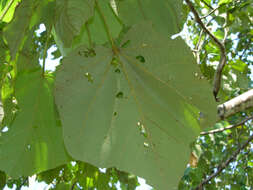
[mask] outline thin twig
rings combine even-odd
[[[226,54],[225,47],[224,43],[223,43],[216,38],[206,27],[202,21],[200,17],[194,7],[191,1],[189,0],[185,0],[195,17],[196,22],[202,27],[202,28],[210,37],[218,46],[220,50],[220,60],[217,68],[215,74],[214,78],[213,93],[216,100],[217,102],[218,100],[217,95],[219,91],[220,87],[222,71],[225,65],[226,61]]]
[[[223,170],[224,169],[233,161],[234,161],[239,153],[248,146],[248,145],[253,139],[253,135],[250,135],[248,139],[242,146],[238,147],[238,148],[226,161],[221,163],[217,168],[217,171],[212,174],[199,184],[197,188],[194,190],[202,190],[204,185],[208,183],[211,180],[220,174]]]
[[[233,125],[229,125],[229,126],[217,129],[211,130],[212,131],[201,132],[200,135],[206,135],[213,134],[225,131],[226,130],[235,128],[242,125],[248,121],[252,119],[253,119],[253,116],[251,116],[247,118],[238,123]]]
[[[85,26],[87,33],[88,36],[89,48],[93,48],[93,43],[92,42],[91,35],[88,25],[87,21],[85,24]]]
[[[43,53],[43,57],[42,72],[42,76],[44,76],[45,70],[45,65],[47,54],[48,47],[48,43],[50,38],[52,28],[52,24],[48,30],[46,35],[47,35],[46,41]]]
[[[11,0],[6,7],[3,12],[1,16],[0,17],[0,21],[2,21],[8,11],[14,2],[14,0]]]
[[[76,187],[77,182],[76,180],[71,186],[70,190],[74,190],[75,185]]]
[[[206,15],[201,17],[200,19],[203,19],[211,15],[212,14],[222,6],[223,5],[225,4],[223,4],[220,6],[218,6],[211,11]]]
[[[204,0],[199,0],[206,5],[208,7],[213,10],[214,8],[210,5]]]

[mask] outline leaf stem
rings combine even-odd
[[[110,32],[109,27],[106,21],[105,17],[102,12],[97,0],[95,0],[96,6],[99,13],[101,17],[105,27],[106,32],[112,47],[113,52],[116,53],[117,51],[117,49],[115,45],[114,46],[114,42],[112,36]]]
[[[52,28],[52,24],[49,28],[49,30],[47,32],[47,36],[45,45],[43,53],[43,57],[42,72],[42,76],[44,76],[45,70],[46,57],[47,57],[48,44],[50,37]]]
[[[89,48],[92,48],[93,46],[92,42],[91,35],[88,25],[87,21],[85,24],[85,26],[87,33],[88,36]]]
[[[144,12],[143,9],[142,5],[140,1],[141,0],[137,0],[137,1],[139,8],[140,11],[145,21],[146,19],[147,21],[147,17],[146,17]]]
[[[1,16],[0,17],[0,21],[2,21],[8,11],[14,2],[14,0],[11,0],[6,7],[3,12]]]

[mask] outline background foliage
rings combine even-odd
[[[42,94],[54,89],[53,81],[55,77],[55,72],[44,71],[38,63],[45,62],[46,54],[48,48],[57,44],[58,49],[54,52],[55,58],[68,55],[81,44],[91,47],[105,43],[106,47],[110,46],[107,35],[103,30],[104,26],[99,11],[103,12],[106,16],[113,40],[118,37],[118,45],[130,29],[121,24],[121,20],[130,25],[137,23],[142,19],[134,12],[130,13],[133,18],[126,16],[128,5],[123,1],[118,1],[119,19],[115,19],[116,17],[108,7],[104,5],[106,1],[101,1],[101,10],[97,8],[86,11],[94,5],[95,1],[75,1],[65,0],[60,1],[48,0],[39,1],[25,0],[16,8],[15,16],[13,17],[14,9],[20,1],[0,0],[0,15],[5,15],[1,18],[0,33],[0,74],[1,98],[5,115],[1,125],[2,133],[6,130],[5,126],[13,126],[8,133],[23,120],[25,125],[30,127],[24,131],[16,131],[17,134],[24,133],[19,139],[5,138],[1,139],[0,143],[9,145],[10,149],[1,149],[0,156],[10,154],[13,158],[18,154],[22,154],[22,147],[33,150],[30,144],[25,142],[38,142],[46,155],[48,150],[43,150],[43,144],[48,139],[49,130],[60,130],[61,123],[58,112],[54,108],[54,103],[48,104],[52,98]],[[253,38],[253,3],[249,0],[194,0],[194,5],[207,28],[220,40],[224,40],[227,54],[227,63],[223,71],[222,88],[219,94],[220,103],[226,101],[246,91],[251,88],[250,67],[253,61],[253,48],[252,44]],[[61,144],[57,144],[57,150],[62,149],[61,160],[57,161],[53,159],[54,151],[50,160],[65,165],[37,174],[37,180],[52,184],[52,189],[116,189],[116,184],[120,183],[121,189],[134,189],[139,185],[136,176],[120,171],[115,168],[108,168],[105,173],[85,162],[77,161],[73,162]],[[192,151],[198,160],[197,164],[188,165],[177,189],[195,189],[201,182],[218,169],[219,165],[231,156],[252,133],[252,125],[251,120],[246,123],[234,129],[211,135],[201,135],[191,145]],[[171,35],[179,32],[183,24],[174,21],[182,21],[188,15],[182,35],[190,47],[196,59],[202,75],[212,84],[216,67],[220,58],[220,51],[218,47],[195,21],[187,5],[183,3],[182,7],[172,7],[175,11],[173,18],[164,16],[160,19],[151,15],[149,19],[153,20],[155,31]],[[208,182],[203,189],[251,189],[253,185],[253,154],[252,147],[248,145],[219,175]],[[14,179],[2,171],[0,177],[0,189],[6,185],[11,187],[15,184],[17,189],[27,185],[28,181],[26,176]],[[225,121],[218,122],[210,128],[221,128],[238,122],[252,114],[252,109],[232,116]],[[169,7],[161,6],[160,1],[147,6],[144,10],[159,14],[174,4],[169,0]],[[7,169],[3,161],[0,168],[13,174],[23,170],[23,165],[16,166],[10,162],[12,170]],[[37,102],[42,103],[42,115],[37,114],[33,106]],[[39,34],[35,32],[41,22],[45,24],[47,30]],[[142,62],[149,62],[148,55],[137,57]],[[176,74],[182,76],[189,71],[182,68],[181,73],[177,70]],[[37,80],[37,75],[41,75],[41,69],[46,79]],[[36,126],[37,121],[45,122],[43,128]],[[92,51],[84,52],[84,56],[93,56]],[[93,76],[87,75],[83,79],[91,81]],[[69,7],[75,7],[75,12],[68,12]],[[50,167],[41,165],[37,171]],[[21,110],[26,110],[23,115],[17,114]],[[31,91],[29,91],[31,86],[39,86]],[[6,14],[4,9],[11,5]],[[116,61],[114,69],[119,69]],[[52,142],[48,147],[56,147]],[[39,117],[30,117],[34,114]],[[178,11],[182,9],[184,14]],[[20,162],[25,163],[26,159]],[[89,19],[94,14],[93,19]]]

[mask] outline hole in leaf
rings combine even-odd
[[[117,59],[114,57],[113,57],[111,61],[111,65],[115,67],[117,67],[118,63]]]
[[[148,144],[150,143],[144,142],[143,144],[145,148],[149,148],[150,145]]]
[[[145,128],[143,124],[141,122],[137,122],[137,125],[139,130],[142,136],[143,135],[145,137],[147,137],[147,133]]]
[[[26,147],[26,149],[30,151],[31,149],[31,145],[29,143]]]
[[[128,40],[122,44],[121,47],[124,48],[128,47],[131,41],[129,40]]]
[[[118,92],[116,95],[117,98],[123,98],[123,92]]]
[[[145,63],[145,58],[143,56],[139,55],[135,57],[137,58],[136,59],[140,61],[141,63]]]
[[[13,104],[17,104],[17,99],[14,97],[12,97],[12,102]]]
[[[120,69],[116,68],[118,69],[115,69],[115,73],[121,73]]]
[[[142,45],[141,45],[143,48],[147,46],[147,44],[146,43],[142,43]]]
[[[88,82],[93,83],[94,80],[91,74],[87,72],[83,75],[87,78]]]
[[[87,58],[90,57],[92,57],[96,56],[96,53],[94,49],[87,48],[86,50],[79,50],[78,53],[80,56],[83,56]]]
[[[204,115],[203,112],[199,112],[199,115],[198,120],[202,119],[203,117],[204,119]]]
[[[9,128],[6,126],[2,128],[1,132],[6,133],[4,132],[8,132]]]

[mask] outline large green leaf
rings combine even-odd
[[[72,43],[73,37],[79,34],[82,27],[88,19],[93,16],[94,8],[94,0],[57,0],[56,3],[56,15],[55,30],[57,35],[66,47],[70,47]]]
[[[27,30],[29,26],[31,18],[33,14],[33,5],[32,0],[28,0],[21,3],[20,3],[16,9],[14,16],[14,18],[9,25],[5,28],[4,33],[4,37],[5,37],[9,47],[11,54],[12,58],[15,58],[16,54],[18,51],[23,41],[23,37],[24,37]]]
[[[0,169],[4,171],[12,177],[27,176],[46,170],[50,169],[65,163],[68,159],[63,143],[62,136],[62,129],[57,123],[57,117],[55,109],[54,100],[52,94],[52,78],[45,79],[41,75],[41,71],[35,71],[27,73],[23,73],[17,76],[15,87],[15,93],[19,109],[14,120],[9,128],[8,132],[2,133],[0,140]]]
[[[63,64],[56,70],[56,84],[55,95],[63,125],[63,132],[65,144],[69,153],[76,159],[88,162],[100,167],[110,167],[114,166],[122,170],[130,172],[143,177],[160,190],[166,190],[175,188],[189,158],[189,144],[199,133],[201,127],[200,122],[212,124],[215,118],[215,103],[208,83],[200,76],[198,66],[194,63],[191,53],[182,40],[178,39],[173,41],[160,35],[153,31],[151,24],[147,23],[141,23],[132,28],[126,35],[121,46],[117,50],[113,51],[104,47],[96,47],[94,51],[82,46],[63,59]]]
[[[184,22],[182,19],[183,15],[183,11],[182,7],[183,5],[183,1],[177,0],[142,0],[144,1],[138,0],[116,0],[118,9],[118,14],[121,19],[127,24],[131,26],[133,24],[139,23],[141,21],[146,20],[151,20],[153,25],[156,30],[164,34],[168,35],[172,35],[178,33],[181,29],[181,27]]]

